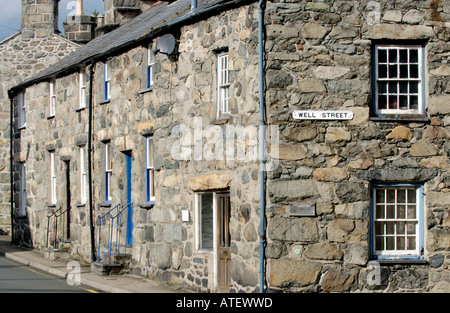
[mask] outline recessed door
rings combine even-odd
[[[217,260],[218,264],[217,269],[217,274],[218,292],[228,292],[231,284],[231,260],[230,233],[229,229],[230,213],[230,194],[217,194],[216,198],[218,219],[217,222],[218,227],[217,228]]]

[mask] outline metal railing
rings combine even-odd
[[[54,237],[52,241],[53,241],[53,248],[57,248],[57,243],[62,241],[65,240],[61,238],[67,238],[69,230],[65,227],[63,226],[61,232],[59,232],[58,225],[58,220],[62,215],[63,219],[62,226],[63,224],[64,225],[66,214],[64,214],[68,211],[67,207],[63,212],[62,209],[64,208],[60,208],[48,216],[47,217],[48,221],[47,222],[47,248],[50,248],[50,221],[53,217],[53,233]],[[61,237],[58,237],[58,233],[60,233]]]
[[[120,209],[120,203],[115,206],[103,215],[98,217],[98,223],[99,227],[98,236],[98,249],[97,260],[100,261],[100,256],[102,232],[102,225],[103,223],[108,226],[108,234],[107,251],[109,263],[111,263],[111,259],[113,248],[115,256],[119,254],[121,245],[122,226],[122,217],[126,210],[132,206],[132,201]],[[124,244],[125,249],[124,253],[126,254],[127,244]],[[106,255],[104,253],[103,258],[104,263]]]

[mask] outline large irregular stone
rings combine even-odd
[[[318,228],[315,220],[310,218],[286,218],[278,216],[270,219],[268,226],[268,235],[271,240],[279,240],[297,242],[313,242],[317,241],[319,237]]]
[[[346,170],[342,168],[336,167],[330,167],[326,168],[319,168],[313,171],[313,177],[320,181],[329,181],[338,182],[347,179],[348,175]]]
[[[311,261],[286,259],[270,259],[268,263],[269,267],[269,282],[270,286],[278,287],[293,286],[306,286],[317,282],[322,266],[320,263]]]
[[[231,174],[221,173],[215,173],[211,174],[206,174],[201,176],[195,177],[190,179],[188,185],[189,188],[194,191],[199,191],[219,189],[224,189],[228,187],[232,179],[233,178]]]

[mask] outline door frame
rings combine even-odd
[[[132,245],[133,243],[133,219],[132,221],[133,213],[133,206],[129,205],[132,201],[132,166],[132,152],[127,152],[129,153],[125,153],[126,161],[126,178],[127,184],[126,188],[127,196],[127,204],[125,205],[128,205],[127,212],[127,226],[126,241],[127,245]]]
[[[219,275],[219,253],[220,229],[221,225],[219,225],[220,218],[220,214],[219,203],[218,201],[221,196],[228,195],[229,200],[230,210],[231,212],[230,190],[217,190],[215,191],[209,191],[199,192],[195,193],[195,242],[196,252],[201,253],[212,253],[213,259],[213,292],[219,292],[219,283],[218,279]],[[200,243],[201,239],[200,235],[201,229],[201,194],[212,194],[213,196],[212,212],[213,216],[213,250],[203,250]],[[229,230],[229,224],[228,227]]]

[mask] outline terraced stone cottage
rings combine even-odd
[[[197,1],[158,1],[116,29],[97,38],[63,60],[9,90],[15,102],[14,161],[27,167],[15,175],[17,184],[27,182],[14,195],[26,207],[34,248],[44,250],[54,244],[47,239],[57,236],[47,225],[47,215],[55,211],[68,218],[61,223],[73,257],[105,265],[116,251],[130,255],[127,271],[161,281],[172,282],[197,291],[256,292],[367,292],[449,291],[450,223],[449,129],[450,73],[450,5],[443,1]],[[120,233],[112,242],[119,250],[107,249],[108,221],[112,217],[120,219]],[[25,118],[27,127],[18,127]]]

